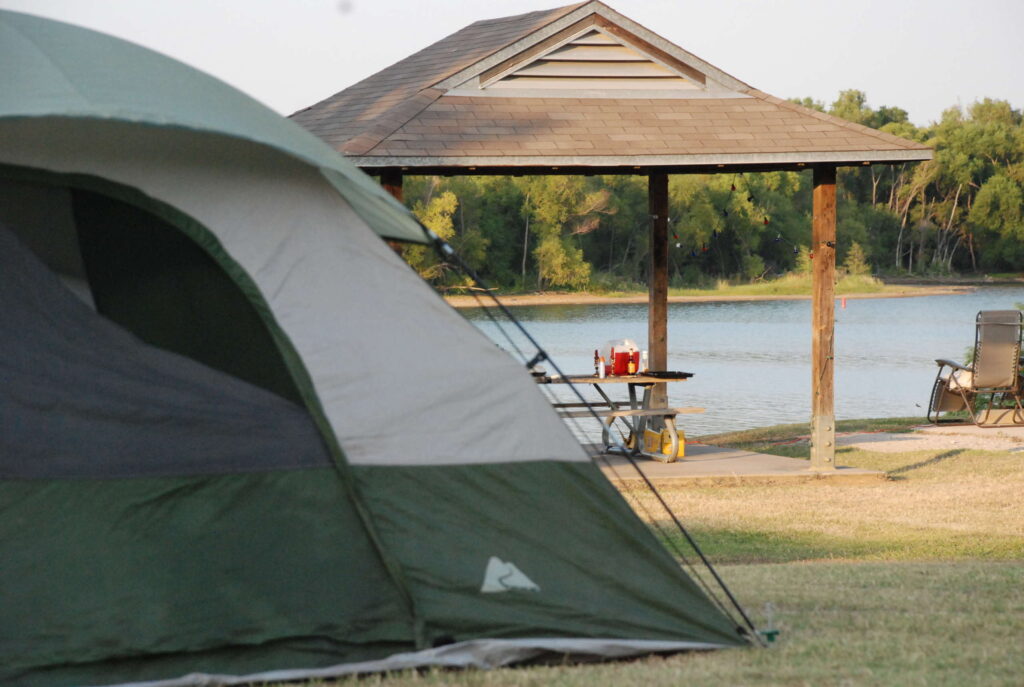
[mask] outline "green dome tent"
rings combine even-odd
[[[519,366],[455,313],[380,239],[423,240],[414,218],[361,173],[304,131],[228,86],[158,54],[101,34],[23,14],[0,13],[0,404],[0,685],[231,684],[435,665],[491,667],[551,653],[603,657],[744,645],[746,639],[652,536],[589,459]]]

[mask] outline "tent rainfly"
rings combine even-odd
[[[380,239],[418,240],[424,235],[411,216],[368,178],[301,128],[203,73],[131,44],[87,30],[22,14],[0,11],[0,404],[0,683],[11,687],[130,684],[201,685],[294,679],[419,666],[496,666],[549,654],[606,657],[744,645],[748,641],[657,541],[590,461],[521,368],[454,312]]]
[[[291,116],[367,172],[380,175],[384,186],[400,198],[403,174],[624,174],[648,176],[650,218],[649,347],[652,367],[667,370],[668,224],[667,174],[813,170],[814,198],[811,249],[814,253],[811,364],[811,470],[835,469],[833,381],[836,167],[847,165],[894,164],[931,159],[932,152],[927,146],[802,107],[760,91],[717,68],[597,0],[591,0],[549,10],[478,21],[339,92]],[[655,385],[655,404],[667,406],[663,385]]]

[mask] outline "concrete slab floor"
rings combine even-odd
[[[626,457],[610,454],[599,455],[598,463],[606,477],[619,488],[642,487],[645,481],[637,472],[638,467],[657,487],[705,485],[738,486],[807,482],[816,481],[847,484],[858,483],[875,483],[886,478],[882,472],[849,467],[840,467],[831,471],[815,472],[810,470],[807,460],[704,445],[687,443],[686,456],[672,463],[663,463],[644,457],[635,458],[635,469]]]
[[[658,487],[704,485],[747,485],[786,484],[817,481],[830,484],[876,483],[886,479],[884,472],[841,466],[832,471],[812,472],[807,460],[705,445],[697,443],[687,443],[686,456],[672,463],[662,463],[646,457],[635,458],[636,469],[625,456],[601,454],[597,460],[604,474],[619,488],[642,487],[644,480],[637,472],[637,468]],[[971,424],[949,424],[945,425],[923,425],[905,433],[854,433],[837,435],[837,445],[883,452],[906,452],[922,450],[947,450],[952,449],[1024,452],[1024,427],[981,428]],[[591,446],[592,451],[600,452],[600,446]]]

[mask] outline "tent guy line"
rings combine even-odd
[[[557,363],[518,320],[488,285],[449,244],[434,232],[424,226],[423,230],[430,239],[439,257],[454,261],[458,269],[471,280],[482,291],[474,291],[475,300],[482,303],[479,293],[484,293],[500,311],[526,338],[536,351],[535,355],[527,360],[526,355],[516,347],[516,351],[528,372],[541,361],[548,361],[561,378],[569,378]],[[639,475],[645,485],[671,520],[677,532],[681,534],[727,598],[731,606],[739,615],[742,620],[736,625],[743,633],[760,646],[766,646],[762,637],[742,606],[654,484],[639,466],[631,452],[625,450],[620,439],[613,434],[612,438],[618,444],[633,470]],[[698,572],[683,551],[665,529],[658,518],[648,516],[647,520],[657,528],[662,536],[662,540],[688,568],[709,597],[723,613],[731,617],[731,612]],[[600,423],[602,419],[588,402],[577,385],[570,381],[569,386],[576,397],[589,411],[592,418]],[[606,455],[590,446],[585,448],[594,463],[603,463],[617,476],[617,472]],[[483,306],[484,311],[495,326],[504,334],[503,329],[488,307]],[[507,340],[515,346],[511,338],[505,334]],[[638,503],[642,503],[631,494],[631,498]]]

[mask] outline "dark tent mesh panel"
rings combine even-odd
[[[209,254],[176,227],[139,208],[98,193],[78,190],[72,192],[74,217],[85,268],[98,311],[152,345],[181,354],[256,385],[300,404],[302,399],[268,330],[252,303]]]
[[[279,396],[180,356],[148,346],[83,305],[6,230],[0,229],[0,308],[5,322],[0,331],[0,381],[3,387],[3,413],[0,419],[0,476],[14,479],[204,474],[331,465],[324,443],[305,410]]]

